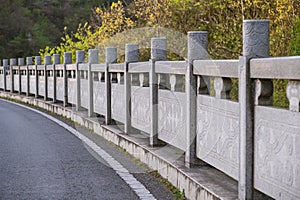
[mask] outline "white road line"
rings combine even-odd
[[[37,113],[43,116],[56,123],[67,130],[73,134],[85,143],[108,163],[115,172],[128,184],[141,200],[156,200],[156,198],[151,194],[149,190],[146,189],[144,185],[137,180],[132,174],[128,172],[128,170],[117,161],[104,150],[91,140],[79,132],[75,129],[61,121],[45,113],[24,105],[6,100],[2,99],[4,101],[9,103],[14,104],[32,111]]]

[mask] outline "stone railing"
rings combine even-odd
[[[262,192],[275,199],[300,199],[300,121],[299,105],[300,95],[300,57],[269,58],[269,22],[265,20],[245,20],[243,26],[243,56],[235,60],[209,60],[207,53],[207,32],[188,32],[188,57],[186,61],[167,61],[167,41],[163,38],[152,38],[151,43],[151,59],[147,62],[138,62],[138,44],[126,44],[125,63],[117,63],[117,48],[106,48],[106,63],[98,64],[98,50],[89,50],[88,63],[85,63],[85,51],[76,51],[76,63],[72,65],[72,54],[64,53],[64,63],[60,65],[60,54],[53,55],[53,64],[50,56],[46,56],[42,65],[40,56],[35,57],[35,65],[30,57],[26,59],[26,66],[23,59],[9,59],[4,59],[0,68],[0,90],[29,95],[61,103],[65,106],[75,105],[77,111],[88,110],[88,116],[102,115],[108,125],[115,121],[122,127],[125,134],[138,131],[149,136],[149,145],[160,145],[166,143],[184,151],[186,166],[210,164],[239,182],[239,199],[252,199],[254,189]],[[273,106],[273,79],[289,79],[286,94],[290,103],[289,109],[277,108]],[[232,83],[233,79],[238,80],[239,101],[232,101],[229,95],[232,89]]]

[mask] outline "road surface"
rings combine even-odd
[[[136,194],[113,169],[92,155],[84,143],[65,129],[39,114],[13,104],[8,103],[0,99],[0,199],[125,199],[132,200],[139,199]],[[174,199],[171,193],[146,174],[140,174],[136,177],[142,182],[149,183],[151,193],[158,199]],[[136,165],[135,163],[131,163],[127,159],[127,165]]]

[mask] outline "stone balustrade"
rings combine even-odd
[[[72,53],[65,53],[61,64],[61,55],[53,54],[53,64],[50,56],[45,56],[43,65],[39,56],[35,57],[34,65],[31,57],[26,58],[26,65],[23,59],[4,59],[0,68],[0,90],[39,98],[68,106],[74,105],[77,111],[87,111],[89,117],[103,116],[107,125],[117,122],[126,134],[137,133],[149,136],[149,146],[169,144],[185,152],[185,162],[187,167],[198,165],[209,164],[236,180],[239,186],[239,199],[252,199],[254,189],[276,199],[300,199],[300,126],[300,56],[275,58],[269,57],[269,20],[245,20],[243,26],[243,56],[235,60],[210,60],[207,53],[208,33],[204,31],[188,32],[188,56],[186,61],[167,61],[167,41],[163,38],[152,38],[151,43],[151,59],[147,62],[138,62],[138,44],[128,44],[125,48],[125,63],[117,63],[117,49],[112,47],[106,49],[106,63],[98,64],[98,49],[89,50],[88,62],[85,62],[85,51],[76,51],[76,63],[72,63]],[[273,106],[273,79],[288,79],[286,94],[289,101],[289,109],[277,108]],[[233,79],[238,79],[238,101],[230,100]]]

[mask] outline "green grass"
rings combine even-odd
[[[125,153],[126,151],[127,150],[123,147],[119,146],[118,150],[119,148],[119,152],[120,151]]]
[[[156,178],[160,179],[159,180],[159,183],[164,185],[167,188],[173,193],[177,200],[186,200],[185,194],[185,190],[181,191],[170,183],[167,179],[161,177],[161,176],[156,169],[155,171],[151,171],[150,174]]]

